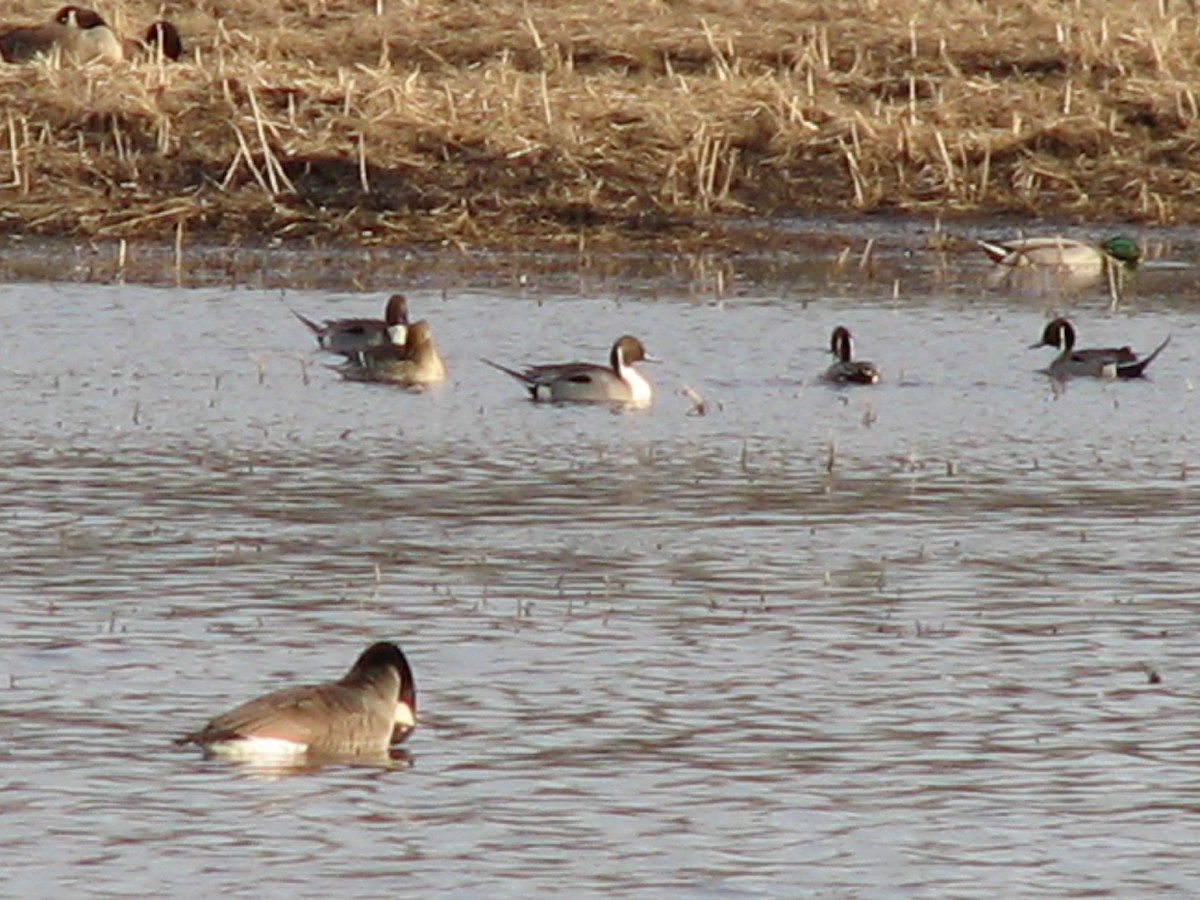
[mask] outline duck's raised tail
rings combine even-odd
[[[1006,264],[1009,260],[1010,255],[1012,251],[1008,248],[982,239],[976,239],[975,243],[993,262],[1001,264]]]
[[[498,370],[507,374],[527,386],[531,385],[531,380],[526,374],[494,362],[485,358],[480,358],[480,361]]]
[[[1135,378],[1142,377],[1148,367],[1153,361],[1167,346],[1170,342],[1172,336],[1168,335],[1164,340],[1153,352],[1143,359],[1131,364],[1118,365],[1117,370],[1117,377],[1122,378]]]
[[[325,332],[325,327],[321,325],[294,310],[290,310],[296,318],[308,327],[313,333],[319,337]]]

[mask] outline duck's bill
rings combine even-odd
[[[390,743],[394,745],[404,741],[416,727],[417,723],[415,712],[408,703],[401,701],[397,705],[393,721],[393,729]]]

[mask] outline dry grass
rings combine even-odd
[[[1096,0],[749,0],[745,3],[638,0],[420,0],[345,0],[195,0],[161,8],[185,35],[190,62],[74,68],[0,66],[1,231],[173,241],[179,237],[524,246],[639,240],[704,241],[728,217],[856,210],[1124,219],[1158,223],[1200,220],[1199,110],[1200,22],[1191,6],[1174,0],[1117,5]],[[154,4],[117,0],[96,5],[118,27],[133,33],[161,13]],[[11,24],[48,18],[59,4],[8,3]]]

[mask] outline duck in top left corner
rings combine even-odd
[[[111,63],[156,57],[160,52],[164,59],[177,60],[182,56],[183,45],[177,28],[169,22],[157,21],[148,28],[142,39],[121,39],[98,12],[84,7],[69,5],[61,8],[49,22],[12,28],[0,34],[0,59],[10,63],[29,63],[38,58],[57,59],[64,64],[81,65],[96,61]]]

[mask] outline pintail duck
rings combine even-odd
[[[516,379],[526,386],[533,401],[563,402],[618,403],[641,407],[651,404],[653,392],[650,384],[633,365],[638,362],[651,360],[639,339],[626,335],[616,340],[611,349],[609,367],[587,363],[575,363],[536,365],[517,371],[486,359],[482,361]]]
[[[827,369],[824,375],[825,380],[841,384],[875,384],[882,380],[882,374],[873,363],[866,361],[856,361],[852,359],[853,345],[851,334],[844,326],[838,326],[833,331],[831,337],[830,350],[839,359]]]
[[[1080,241],[1057,236],[1024,238],[993,242],[978,239],[977,244],[991,260],[1001,265],[1013,267],[1036,267],[1072,272],[1098,272],[1110,264],[1118,264],[1129,271],[1136,268],[1141,256],[1140,247],[1131,239],[1124,236],[1113,237],[1096,246]]]
[[[346,380],[389,383],[409,387],[419,387],[442,382],[445,378],[445,366],[433,343],[431,327],[427,321],[421,320],[408,327],[404,345],[388,343],[370,347],[350,357],[338,370]]]
[[[1140,359],[1129,347],[1074,350],[1076,336],[1072,324],[1064,318],[1057,318],[1046,324],[1041,340],[1032,345],[1030,349],[1045,346],[1061,348],[1061,352],[1046,369],[1047,373],[1053,377],[1061,379],[1074,376],[1121,378],[1134,378],[1141,377],[1149,365],[1170,342],[1169,335],[1149,356]]]
[[[383,320],[358,318],[332,319],[319,323],[293,310],[293,314],[313,332],[322,348],[328,351],[348,355],[358,354],[371,348],[387,344],[405,345],[409,320],[407,300],[402,294],[394,294],[387,301]]]
[[[365,650],[346,675],[337,681],[311,686],[290,688],[261,696],[215,718],[202,728],[175,741],[177,745],[196,744],[208,755],[237,759],[273,758],[358,757],[386,755],[391,745],[402,742],[416,726],[416,692],[413,674],[405,655],[395,643],[377,642]]]

